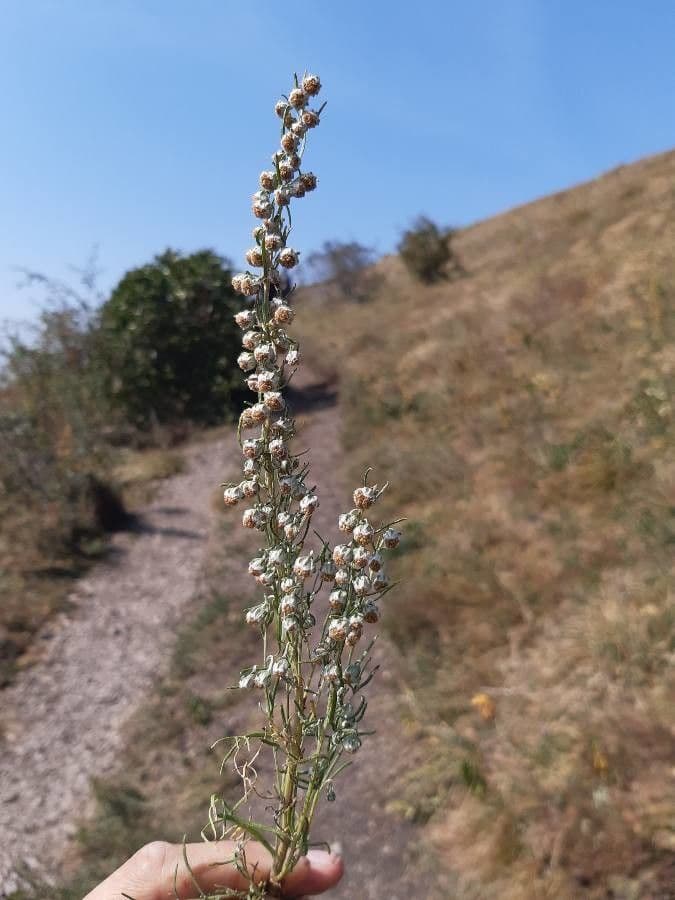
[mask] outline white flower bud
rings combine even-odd
[[[248,459],[255,459],[259,457],[263,449],[263,442],[259,439],[246,439],[242,445],[242,454]]]
[[[260,688],[264,688],[266,684],[272,676],[271,668],[270,668],[259,671],[256,675],[255,680],[255,687]]]
[[[268,391],[264,393],[264,403],[267,409],[271,412],[279,412],[285,408],[285,401],[280,391]]]
[[[255,347],[253,354],[256,363],[263,365],[268,365],[274,363],[276,359],[276,351],[272,343],[262,343]]]
[[[290,195],[288,190],[284,188],[278,188],[275,192],[274,197],[277,204],[280,207],[288,205],[290,201]]]
[[[256,477],[255,479],[241,481],[240,487],[243,497],[247,498],[251,498],[257,495],[258,491],[258,486]]]
[[[294,476],[286,476],[279,479],[279,483],[280,491],[283,496],[290,496],[291,494],[296,480]],[[289,517],[287,521],[290,521],[290,515]],[[286,525],[286,522],[282,523]]]
[[[368,563],[369,568],[373,571],[377,572],[381,570],[383,565],[383,559],[380,553],[375,553],[369,558]]]
[[[337,589],[331,592],[328,599],[330,607],[333,611],[340,612],[344,609],[347,599],[347,591]]]
[[[334,561],[337,565],[342,566],[346,565],[352,560],[352,549],[347,544],[339,544],[334,547],[332,555]]]
[[[262,530],[266,526],[267,519],[262,510],[251,508],[246,510],[245,509],[242,519],[242,523],[245,528]]]
[[[286,512],[280,512],[277,516],[277,523],[279,527],[283,528],[287,524],[292,521],[293,517],[290,513]],[[285,482],[285,479],[280,480]],[[282,491],[283,494],[283,488]]]
[[[317,187],[318,180],[315,174],[310,172],[306,172],[300,176],[300,180],[302,184],[306,191],[312,191]]]
[[[262,336],[259,331],[251,330],[247,330],[242,337],[242,344],[246,350],[253,351],[256,346],[262,342]]]
[[[354,579],[353,585],[355,592],[359,596],[363,596],[368,593],[371,587],[370,580],[365,576],[359,576]]]
[[[349,584],[350,580],[350,575],[349,570],[340,568],[336,570],[335,577],[335,582],[339,587],[343,587]]]
[[[284,119],[289,107],[288,101],[284,99],[279,99],[275,105],[275,113],[279,118]]]
[[[298,264],[299,260],[298,254],[293,248],[286,247],[279,254],[279,263],[286,268],[293,268]]]
[[[252,212],[257,218],[266,219],[270,217],[273,213],[273,206],[271,202],[267,201],[262,202],[257,201],[252,204]]]
[[[286,132],[282,135],[280,143],[284,151],[289,154],[293,153],[297,148],[299,140],[297,136],[291,131]]]
[[[246,329],[256,324],[256,313],[252,310],[240,310],[234,317],[236,324],[242,329]]]
[[[308,489],[302,480],[295,477],[291,494],[293,500],[299,501],[308,493]]]
[[[293,434],[294,430],[294,424],[292,419],[285,417],[275,420],[272,424],[272,429],[276,432],[289,436]]]
[[[301,121],[295,121],[291,127],[291,131],[296,137],[301,138],[306,134],[307,128]]]
[[[329,637],[333,640],[344,640],[348,632],[349,624],[347,619],[343,618],[338,618],[330,622],[328,630]]]
[[[367,546],[372,540],[374,533],[374,529],[366,519],[363,522],[355,527],[353,533],[353,537],[356,542],[363,546]]]
[[[372,586],[374,590],[378,591],[382,590],[387,587],[388,583],[388,579],[382,569],[374,574],[372,581]]]
[[[283,596],[280,602],[280,609],[282,616],[287,616],[296,612],[299,606],[297,597],[291,593]]]
[[[300,511],[304,514],[312,514],[319,505],[319,498],[314,494],[307,494],[300,500]]]
[[[298,619],[294,616],[289,616],[282,619],[281,623],[284,634],[290,635],[296,633],[299,627]]]
[[[287,352],[286,357],[286,363],[292,367],[296,367],[300,364],[301,360],[301,355],[298,349],[292,349]]]
[[[401,533],[393,528],[389,528],[382,534],[382,543],[386,548],[391,549],[398,547],[401,537]]]
[[[263,573],[266,569],[266,560],[262,557],[256,557],[249,562],[248,568],[249,574],[257,577]]]
[[[332,683],[338,682],[340,677],[339,667],[335,664],[330,664],[323,669],[323,677],[325,681]]]
[[[295,575],[302,579],[306,579],[314,573],[315,569],[315,563],[311,554],[307,556],[301,556],[296,559],[293,567],[293,571]]]
[[[274,572],[269,570],[264,572],[260,575],[256,577],[256,581],[260,584],[266,587],[271,587],[275,583],[276,577]]]
[[[268,614],[268,609],[267,604],[263,602],[247,610],[245,618],[247,624],[254,625],[258,625],[262,623]]]
[[[255,392],[259,392],[258,382],[258,378],[257,374],[252,374],[247,377],[246,382],[247,386],[251,391]]]
[[[256,365],[255,357],[251,353],[247,352],[242,352],[237,359],[238,366],[244,371],[248,371],[254,369]]]
[[[225,505],[230,506],[235,506],[244,496],[240,488],[237,486],[225,489],[223,496]]]
[[[245,476],[251,477],[257,474],[258,466],[255,459],[246,459],[243,466],[243,472]]]
[[[272,670],[273,674],[282,677],[286,676],[290,668],[288,660],[284,657],[282,657],[277,660],[273,663]]]
[[[268,561],[269,565],[276,567],[284,566],[285,554],[282,548],[276,547],[269,551],[268,557]]]
[[[285,537],[288,542],[292,542],[298,535],[300,530],[298,526],[294,524],[287,524],[284,528],[284,533]]]
[[[255,672],[251,672],[241,677],[238,684],[240,689],[250,689],[255,687]]]
[[[353,553],[353,564],[355,568],[362,569],[367,566],[369,559],[369,552],[363,547],[357,547]]]
[[[358,511],[353,510],[348,513],[342,514],[339,516],[338,523],[339,530],[347,533],[351,533],[359,522],[360,518]]]
[[[267,419],[267,411],[263,403],[257,403],[252,406],[248,410],[251,420],[256,424],[261,424]]]
[[[294,591],[297,587],[296,581],[294,579],[287,577],[282,580],[280,584],[280,588],[282,592],[286,593],[290,593]]]
[[[292,323],[295,316],[294,310],[289,306],[285,304],[282,304],[277,307],[274,313],[274,319],[277,324],[283,325]]]
[[[321,566],[320,570],[320,574],[322,581],[334,581],[335,577],[336,569],[335,563],[331,560],[329,560],[324,562]]]

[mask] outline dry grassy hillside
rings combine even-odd
[[[463,898],[675,898],[673,754],[673,570],[675,539],[675,152],[615,170],[602,178],[462,230],[452,241],[467,274],[426,288],[413,282],[396,257],[381,261],[382,286],[371,303],[356,305],[307,296],[299,324],[307,351],[318,351],[315,363],[340,378],[347,457],[355,473],[372,464],[380,480],[391,480],[391,510],[408,515],[407,548],[398,570],[404,581],[391,600],[386,616],[411,688],[400,704],[405,728],[417,737],[418,757],[410,760],[408,781],[392,786],[392,804],[404,815],[425,823]]]

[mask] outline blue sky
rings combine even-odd
[[[143,263],[169,245],[187,251],[210,245],[240,264],[252,224],[248,199],[279,135],[272,107],[279,93],[288,89],[292,71],[306,68],[320,73],[328,106],[322,126],[313,133],[306,160],[320,178],[319,190],[297,204],[295,246],[309,252],[326,239],[358,240],[386,253],[393,248],[404,225],[422,211],[445,224],[465,224],[675,145],[675,4],[668,0],[488,0],[400,3],[361,0],[288,4],[259,0],[0,0],[2,27],[0,35],[0,319],[35,316],[34,293],[17,290],[17,265],[64,277],[98,245],[102,289],[109,289],[127,268]]]

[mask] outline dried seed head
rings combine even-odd
[[[296,349],[290,349],[286,355],[286,363],[290,366],[295,368],[300,364],[301,360],[301,356],[300,352]]]
[[[369,578],[362,575],[355,578],[353,584],[355,592],[358,596],[363,596],[369,592],[371,588],[371,584]]]
[[[389,528],[382,534],[382,543],[386,548],[391,549],[398,547],[401,537],[401,533],[393,528]]]
[[[256,324],[256,313],[252,310],[240,310],[234,317],[236,324],[242,329],[246,329]]]
[[[228,488],[224,492],[223,497],[225,505],[230,506],[235,506],[243,498],[243,494],[240,488],[237,486]]]
[[[283,119],[286,114],[288,110],[289,105],[288,101],[284,99],[279,99],[275,105],[275,112],[278,117]]]
[[[290,496],[293,490],[295,479],[293,476],[286,476],[279,479],[279,483],[280,491],[283,496]],[[282,527],[290,521],[291,521],[290,515],[286,514],[289,517],[283,522],[278,522]]]
[[[299,623],[298,619],[294,616],[290,616],[283,618],[281,623],[284,634],[291,635],[297,632],[299,627]]]
[[[290,131],[283,134],[281,140],[281,145],[284,151],[288,154],[294,153],[299,143],[299,138],[291,131]]]
[[[320,576],[322,581],[326,581],[330,582],[335,580],[336,567],[335,564],[330,560],[325,562],[321,565],[320,572]]]
[[[248,572],[255,577],[261,575],[266,569],[266,560],[262,557],[257,557],[252,559],[249,563],[248,568]]]
[[[257,514],[257,509],[250,508],[245,510],[242,519],[242,523],[245,528],[254,529],[259,527],[259,518]]]
[[[255,687],[255,678],[256,676],[254,672],[251,672],[241,677],[238,683],[240,689],[251,689]],[[248,612],[247,614],[247,622],[248,620]]]
[[[327,682],[334,683],[338,682],[340,679],[340,674],[339,669],[337,665],[333,663],[334,664],[330,664],[323,669],[323,677]]]
[[[278,385],[279,375],[278,370],[274,369],[264,370],[258,373],[257,378],[257,383],[259,391],[266,392],[270,391]]]
[[[387,587],[389,582],[383,570],[380,570],[373,575],[372,582],[372,586],[375,591],[380,591]]]
[[[294,249],[286,247],[279,253],[279,263],[286,268],[292,268],[298,264],[299,260],[298,254]]]
[[[274,313],[274,319],[276,323],[281,325],[290,324],[293,320],[295,316],[294,310],[289,306],[285,304],[281,304],[276,309]]]
[[[254,267],[262,267],[263,263],[263,258],[261,250],[257,247],[255,248],[250,248],[246,253],[246,259],[249,264]]]
[[[352,754],[357,752],[361,746],[361,741],[357,735],[348,735],[343,739],[342,744],[343,749],[347,752]]]
[[[304,110],[301,116],[301,120],[304,125],[308,128],[313,128],[319,125],[320,121],[320,118],[317,112],[312,110]]]
[[[334,561],[337,565],[342,566],[346,565],[352,560],[352,549],[347,545],[343,544],[339,544],[334,547],[332,555]]]
[[[348,620],[344,618],[339,618],[334,620],[330,623],[328,631],[329,637],[333,640],[344,640],[347,636],[349,625]]]
[[[276,173],[273,171],[266,170],[261,172],[259,177],[259,181],[262,188],[269,191],[273,190],[276,186]]]
[[[296,137],[301,138],[306,134],[307,128],[301,121],[297,121],[292,124],[291,129],[292,132]]]
[[[273,421],[272,428],[275,433],[277,432],[289,436],[294,433],[294,425],[293,420],[285,417]]]
[[[383,559],[380,553],[374,553],[368,561],[368,566],[372,571],[377,572],[381,570],[383,565]]]
[[[301,88],[295,88],[290,93],[288,98],[290,105],[297,109],[302,109],[307,104],[308,98],[306,93]]]
[[[290,195],[288,190],[284,188],[280,188],[275,191],[274,197],[276,202],[278,206],[285,206],[289,204],[290,200]]]
[[[338,521],[339,530],[346,533],[351,533],[359,522],[360,518],[358,510],[352,510],[351,512],[340,515]]]
[[[243,468],[243,472],[245,476],[250,477],[255,476],[258,470],[258,465],[255,459],[251,458],[247,458],[244,463]]]
[[[273,674],[282,677],[286,676],[290,668],[289,662],[285,657],[281,657],[273,663],[272,670]]]
[[[264,241],[266,249],[273,252],[283,246],[283,240],[279,235],[275,234],[270,234],[265,237]]]
[[[350,581],[350,575],[349,570],[341,568],[337,568],[335,575],[335,582],[339,587],[343,587],[348,585]]]
[[[246,350],[253,351],[256,346],[262,342],[262,336],[260,332],[255,330],[247,330],[242,337],[242,344]]]
[[[284,533],[285,539],[289,542],[293,542],[299,533],[299,526],[289,523],[284,528]]]
[[[311,554],[306,556],[299,556],[295,561],[293,567],[293,571],[296,576],[302,579],[306,579],[314,573],[315,569],[315,563]]]
[[[379,619],[379,610],[376,603],[374,601],[369,599],[364,604],[362,610],[362,614],[365,622],[372,624],[377,622]]]
[[[266,409],[272,412],[278,412],[284,409],[285,405],[285,401],[280,391],[268,391],[264,393],[264,402]]]
[[[351,662],[345,669],[343,673],[343,679],[345,683],[351,686],[355,686],[359,683],[361,675],[361,665],[357,662]]]
[[[369,560],[369,552],[363,547],[358,547],[354,550],[353,557],[353,564],[355,568],[362,569],[366,567]]]
[[[374,529],[366,519],[363,522],[355,527],[353,533],[353,537],[356,542],[363,546],[367,546],[372,540],[374,533]]]
[[[261,365],[269,365],[275,362],[276,358],[276,351],[274,345],[269,343],[261,343],[254,349],[253,353],[255,362]]]
[[[247,386],[250,390],[255,392],[259,392],[258,379],[257,374],[252,374],[247,377],[246,382]]]
[[[344,609],[347,599],[347,591],[337,589],[331,592],[328,599],[330,607],[333,611],[340,612]]]
[[[238,366],[244,371],[248,371],[255,368],[256,364],[256,360],[252,353],[247,352],[243,352],[238,356],[237,360]]]
[[[248,407],[242,411],[240,416],[239,423],[241,429],[244,430],[254,427],[256,423],[252,416],[251,411]]]
[[[273,207],[272,203],[268,201],[254,201],[252,205],[252,212],[257,218],[264,219],[268,219],[273,213]]]
[[[273,439],[269,444],[269,452],[273,459],[280,460],[286,458],[288,454],[288,451],[282,439]]]
[[[300,177],[300,181],[307,192],[308,191],[313,191],[317,186],[318,181],[316,175],[310,172],[306,172],[308,173],[303,173]]]
[[[267,419],[267,411],[263,403],[255,403],[249,410],[250,417],[255,424],[261,424]]]
[[[279,163],[279,173],[282,181],[287,182],[291,181],[294,176],[295,168],[287,158],[283,158]]]
[[[263,450],[263,442],[259,439],[246,439],[242,445],[242,452],[245,458],[250,459],[255,459],[260,456]]]
[[[302,88],[305,93],[310,96],[314,96],[318,94],[321,88],[321,84],[319,76],[315,74],[308,73],[302,80]]]
[[[299,180],[288,186],[288,189],[291,196],[297,198],[301,198],[305,196],[306,190],[302,184],[300,180]]]
[[[283,596],[280,602],[280,611],[283,616],[287,616],[297,611],[299,605],[297,597],[293,594],[288,594]]]
[[[354,503],[356,507],[363,510],[371,507],[377,498],[378,494],[376,487],[363,486],[358,488],[354,491],[353,497]]]
[[[293,520],[293,516],[287,512],[279,512],[276,518],[278,526],[282,528],[287,524]]]
[[[240,488],[244,497],[249,499],[257,495],[258,489],[257,479],[253,478],[255,479],[241,481]]]

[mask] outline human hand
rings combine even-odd
[[[228,888],[246,891],[249,883],[231,862],[236,844],[230,841],[188,844],[185,849],[192,876],[185,865],[183,845],[155,842],[146,845],[86,896],[83,900],[121,900],[126,895],[137,900],[169,900],[176,896],[182,900],[191,900],[199,895],[195,881],[204,893]],[[322,893],[336,884],[342,876],[343,865],[340,857],[324,851],[310,850],[307,856],[300,859],[295,868],[283,881],[283,897],[291,897]],[[264,882],[269,875],[271,858],[266,850],[257,843],[247,843],[246,848],[246,860],[249,870],[255,873],[255,882]]]

